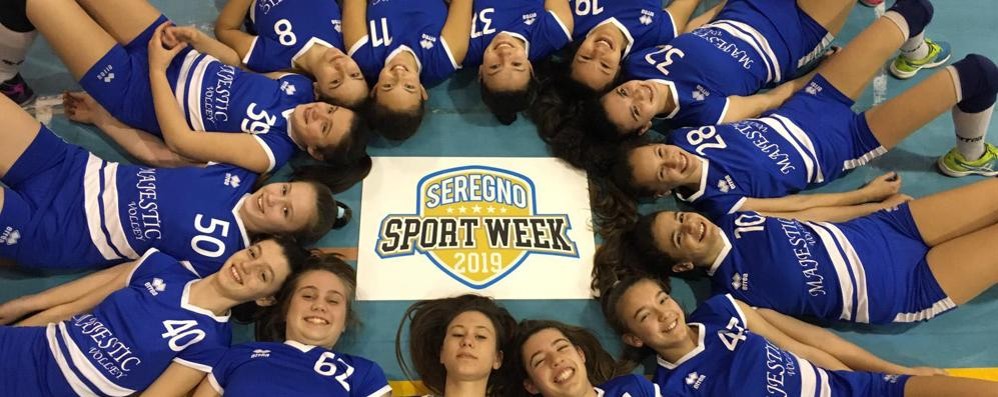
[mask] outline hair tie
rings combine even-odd
[[[346,210],[344,206],[343,206],[338,203],[337,206],[337,212],[336,219],[342,219],[344,218],[346,214]]]

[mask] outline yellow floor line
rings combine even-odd
[[[998,382],[998,368],[951,368],[946,370],[949,375],[953,376],[970,378],[994,381]],[[420,382],[400,381],[391,381],[390,384],[393,390],[393,397],[402,397],[421,396],[429,393]]]

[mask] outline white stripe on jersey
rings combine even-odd
[[[189,51],[185,56],[178,75],[178,79],[176,87],[174,87],[174,95],[179,106],[182,112],[184,112],[187,84],[191,66],[192,66],[194,61],[199,55],[196,51]]]
[[[69,334],[66,328],[65,322],[61,322],[56,325],[59,329],[61,340],[64,344],[69,352],[71,361],[76,370],[100,390],[102,394],[118,397],[133,395],[136,391],[117,385],[105,377],[93,364],[75,343]]]
[[[213,57],[204,54],[193,68],[187,89],[188,118],[191,126],[195,131],[205,131],[201,102],[204,76],[207,67],[211,62],[218,61]]]
[[[55,323],[49,323],[46,327],[46,335],[51,354],[52,354],[60,371],[72,390],[80,396],[87,397],[97,397],[97,395],[85,384],[78,377],[70,368],[58,345],[55,332]]]
[[[903,313],[898,313],[892,322],[903,323],[907,323],[921,321],[930,319],[957,306],[949,297],[948,297],[935,303],[929,308],[917,312]]]
[[[773,128],[797,150],[803,161],[808,173],[808,183],[820,183],[824,182],[824,177],[820,162],[814,144],[810,139],[809,135],[805,132],[795,123],[787,117],[777,114],[773,114],[768,117],[760,119],[758,119]]]
[[[839,280],[842,303],[841,313],[838,319],[847,320],[852,320],[853,304],[853,286],[850,280],[845,259],[843,258],[834,241],[834,239],[828,231],[821,227],[809,222],[803,222],[812,228],[818,236],[829,255],[831,261],[836,274]]]
[[[570,43],[572,40],[572,34],[571,32],[564,23],[554,11],[548,10],[547,12],[551,15],[561,28],[562,32],[565,33],[568,40]]]
[[[857,299],[856,316],[855,321],[862,323],[869,323],[870,319],[869,312],[869,308],[868,289],[865,274],[865,268],[854,247],[848,239],[836,225],[825,222],[815,222],[818,224],[827,228],[834,236],[840,245],[852,271],[853,277],[853,282],[856,289]]]
[[[251,57],[257,43],[260,38],[260,36],[254,36],[252,40],[248,50],[242,60],[243,64],[248,64],[249,62],[250,57]]]
[[[212,367],[205,365],[185,360],[178,357],[175,357],[172,362],[194,369],[201,372],[207,373],[211,373]]]
[[[104,224],[111,238],[111,243],[122,254],[130,259],[138,258],[140,255],[136,253],[129,243],[121,223],[120,217],[116,177],[117,173],[118,163],[108,162],[108,164],[104,169],[104,189],[102,194],[103,198]]]
[[[744,23],[732,20],[716,20],[704,26],[720,29],[743,41],[751,46],[758,54],[767,68],[767,82],[778,82],[782,81],[781,70],[780,64],[767,39],[753,27]]]
[[[834,39],[835,37],[832,33],[827,33],[822,39],[820,43],[808,54],[798,60],[797,67],[800,68],[820,57],[826,50]]]
[[[449,60],[453,70],[457,70],[463,68],[455,59],[453,55],[449,45],[444,36],[439,36],[443,48]]]
[[[860,157],[856,159],[852,159],[844,161],[843,166],[844,171],[850,170],[858,167],[864,165],[870,161],[886,153],[887,153],[887,149],[882,146],[878,146],[878,147],[864,154]]]
[[[124,259],[117,255],[112,248],[101,228],[101,211],[100,204],[98,199],[101,191],[100,178],[103,160],[91,154],[89,154],[84,176],[84,203],[85,213],[91,241],[105,259],[110,260]]]
[[[209,373],[207,376],[209,382],[212,387],[218,394],[223,395],[224,395],[224,390],[215,378],[214,373]]]
[[[810,362],[791,353],[798,363],[799,371],[801,378],[800,397],[831,397],[831,392],[827,372],[821,368],[813,366]]]

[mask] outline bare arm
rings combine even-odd
[[[793,213],[820,207],[838,207],[853,206],[866,203],[879,203],[891,197],[899,192],[901,185],[901,177],[892,171],[877,177],[867,185],[855,190],[837,193],[796,194],[778,198],[748,198],[739,210],[755,211],[765,213]]]
[[[256,36],[251,35],[242,30],[242,24],[250,8],[253,4],[255,0],[229,0],[220,12],[215,24],[214,31],[216,38],[221,42],[233,49],[237,54],[240,60],[245,58],[251,47]]]
[[[722,9],[726,3],[726,0],[721,0],[718,4],[699,15],[693,18],[688,21],[683,32],[687,33],[713,20]]]
[[[123,264],[86,275],[70,282],[50,288],[37,294],[26,295],[0,305],[0,324],[7,324],[26,314],[50,309],[79,299],[91,291],[109,283],[114,280],[127,264]]]
[[[205,373],[189,367],[173,362],[167,368],[141,395],[144,397],[175,397],[186,396],[201,382],[205,379]]]
[[[783,83],[776,87],[766,92],[748,96],[741,96],[733,95],[728,97],[728,108],[721,123],[728,123],[755,117],[769,110],[775,109],[781,105],[795,93],[806,85],[814,75],[815,71],[793,80]]]
[[[850,368],[829,353],[797,340],[772,324],[750,306],[740,301],[735,301],[746,317],[747,327],[753,332],[764,337],[770,342],[777,346],[811,362],[822,368],[830,370],[850,370]]]
[[[219,397],[221,396],[215,388],[211,384],[209,379],[210,375],[206,375],[194,391],[191,397]]]
[[[161,139],[145,131],[130,127],[108,113],[103,107],[87,94],[83,92],[66,92],[64,96],[64,105],[67,115],[72,121],[95,125],[130,155],[142,163],[155,167],[169,168],[196,165],[201,165],[201,163],[192,161],[179,155],[168,148]]]
[[[885,373],[892,374],[909,374],[927,369],[913,369],[884,360],[854,344],[825,329],[779,313],[769,309],[756,309],[757,314],[775,328],[803,344],[824,351],[853,370]],[[935,370],[936,374],[941,374],[942,370]]]
[[[545,0],[545,9],[554,13],[565,26],[568,29],[569,37],[574,30],[574,18],[571,6],[568,0]]]
[[[168,51],[158,44],[158,36],[162,34],[162,27],[159,27],[150,43],[149,60],[150,64],[149,77],[155,111],[166,145],[176,153],[196,161],[227,163],[261,173],[268,172],[271,165],[268,155],[251,134],[245,134],[210,132],[196,132],[190,129],[173,93],[165,74],[166,67],[179,50],[180,45]]]
[[[342,21],[341,26],[345,48],[349,51],[353,48],[355,44],[364,38],[368,34],[367,29],[366,11],[367,3],[365,0],[343,0],[341,4]]]
[[[112,293],[126,286],[128,277],[136,266],[138,262],[128,262],[84,277],[48,290],[38,295],[44,310],[18,323],[17,326],[42,326],[47,324],[64,320],[78,314],[87,312],[96,306]]]
[[[463,61],[467,53],[470,37],[472,21],[473,7],[473,0],[452,0],[449,9],[447,18],[441,33],[442,38],[447,42],[456,63],[460,65]]]
[[[228,65],[239,67],[242,66],[242,59],[234,49],[211,37],[200,30],[193,26],[177,26],[164,29],[164,34],[165,38],[163,42],[169,47],[174,47],[180,42],[188,43],[198,52],[209,55]]]
[[[664,9],[671,15],[677,32],[682,32],[686,31],[686,27],[693,13],[702,1],[700,0],[674,0]]]
[[[757,211],[764,216],[805,221],[843,222],[870,214],[886,207],[880,203],[866,203],[854,205],[827,207],[817,207],[791,212],[781,212]]]

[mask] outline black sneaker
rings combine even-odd
[[[12,78],[0,83],[0,91],[14,102],[21,106],[25,106],[31,103],[35,98],[35,94],[31,88],[26,83],[19,73]]]

